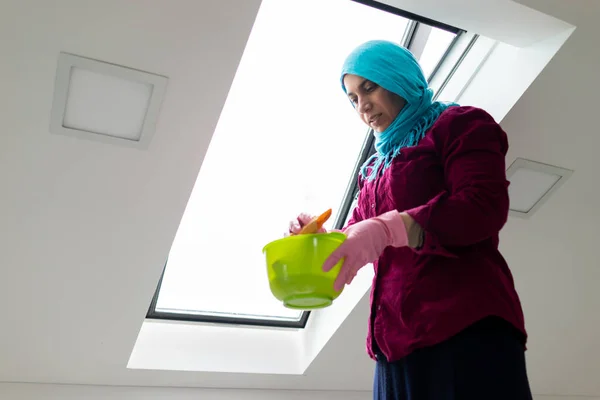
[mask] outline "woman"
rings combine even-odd
[[[360,170],[358,203],[346,228],[347,239],[325,262],[323,269],[327,271],[343,258],[343,265],[335,285],[337,290],[350,283],[360,268],[373,262],[375,273],[372,287],[370,327],[367,339],[368,354],[376,361],[374,392],[375,399],[506,400],[531,399],[524,358],[526,335],[522,310],[510,270],[498,250],[499,232],[507,220],[509,201],[504,159],[508,146],[506,134],[490,115],[478,108],[432,102],[432,93],[415,58],[406,49],[387,41],[370,41],[356,48],[345,61],[341,75],[342,87],[360,117],[374,131],[376,152]],[[290,233],[295,234],[311,217],[303,213],[290,226]]]

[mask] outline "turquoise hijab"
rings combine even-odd
[[[390,166],[394,157],[400,154],[401,149],[417,145],[437,119],[448,107],[458,105],[454,103],[433,102],[433,92],[430,88],[418,62],[410,51],[394,43],[380,40],[365,42],[352,51],[345,61],[342,70],[341,78],[342,88],[346,91],[343,79],[346,74],[358,75],[403,98],[407,103],[395,119],[386,130],[380,133],[374,132],[376,153],[363,164],[360,172],[363,177],[370,181]]]

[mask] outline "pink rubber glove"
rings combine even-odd
[[[289,231],[283,236],[288,236],[298,234],[302,228],[312,220],[315,217],[306,213],[302,213],[294,220],[290,221],[289,226]],[[322,233],[326,233],[326,229],[322,228],[317,232]]]
[[[322,267],[325,272],[331,270],[340,260],[344,259],[340,272],[334,284],[334,289],[339,292],[346,284],[350,284],[360,268],[378,259],[386,247],[390,246],[397,247],[403,247],[408,245],[408,236],[402,214],[394,210],[375,217],[361,221],[346,228],[344,232],[348,237],[328,258]]]

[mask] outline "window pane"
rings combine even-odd
[[[337,212],[363,142],[366,128],[359,120],[340,87],[339,74],[344,57],[358,44],[371,39],[400,40],[406,27],[407,19],[346,0],[303,0],[299,1],[263,0],[261,7],[228,97],[172,247],[155,310],[164,311],[261,318],[297,320],[302,313],[284,308],[270,293],[261,247],[283,235],[288,221],[301,211],[317,214],[329,208]]]
[[[419,57],[419,62],[422,68],[425,77],[429,80],[431,74],[449,46],[454,38],[456,34],[437,28],[432,28],[427,41],[420,58]]]

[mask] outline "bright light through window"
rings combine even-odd
[[[281,237],[286,230],[288,221],[302,211],[316,214],[332,207],[337,214],[363,142],[367,129],[356,115],[340,86],[339,74],[344,58],[358,44],[373,39],[401,40],[408,22],[404,18],[347,0],[303,0],[299,1],[263,0],[259,13],[171,250],[156,305],[156,311],[163,312],[290,321],[298,321],[303,313],[285,308],[270,293],[262,251],[264,244]]]
[[[429,79],[431,74],[438,63],[451,43],[455,36],[455,34],[444,30],[432,28],[422,53],[419,60],[425,77]]]

